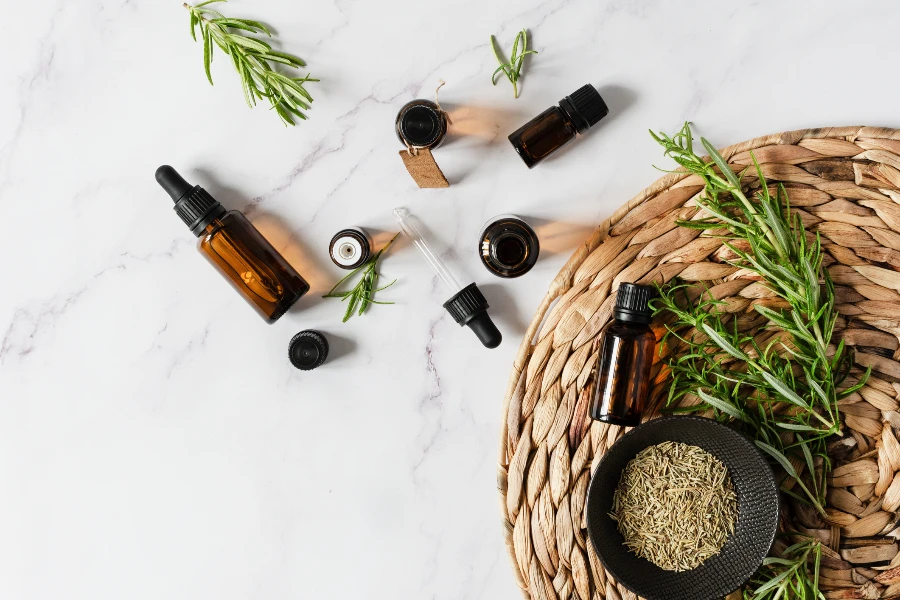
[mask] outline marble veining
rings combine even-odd
[[[0,599],[31,600],[324,598],[519,599],[500,530],[495,473],[502,398],[517,345],[553,276],[592,227],[659,175],[651,165],[667,166],[646,129],[674,130],[686,119],[721,146],[787,128],[853,124],[900,126],[889,65],[900,7],[875,2],[753,3],[561,0],[409,2],[231,0],[223,11],[273,24],[278,46],[302,56],[321,83],[309,85],[316,100],[308,121],[287,129],[263,106],[247,109],[231,66],[220,53],[213,64],[214,87],[203,77],[202,48],[189,37],[187,16],[178,0],[45,0],[4,4],[6,27],[0,41],[0,247],[6,257],[0,302]],[[172,164],[231,209],[241,209],[311,282],[313,290],[274,326],[266,326],[204,261],[152,174],[163,163]],[[344,226],[365,225],[382,244],[397,230],[391,211],[402,204],[417,214],[460,283],[478,280],[505,341],[489,352],[441,309],[449,293],[402,237],[383,262],[383,281],[398,280],[381,298],[398,302],[342,324],[340,302],[321,297],[342,274],[327,257],[327,241]],[[590,134],[529,172],[504,138],[518,126],[589,81],[610,104],[611,114]],[[436,157],[452,185],[446,190],[417,190],[403,168],[393,127],[398,107],[416,97],[432,98],[441,78],[440,101],[455,121]],[[503,212],[517,214],[535,223],[543,248],[538,265],[521,280],[501,281],[484,270],[474,250],[483,222]],[[518,100],[506,79],[490,84],[495,62],[487,40],[495,33],[506,51],[523,26],[539,54],[528,58]],[[330,361],[310,374],[289,365],[285,347],[294,333],[307,327],[324,331],[332,346]]]

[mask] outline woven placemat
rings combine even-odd
[[[636,597],[607,574],[593,551],[586,532],[585,499],[591,472],[603,453],[625,432],[622,428],[592,421],[587,414],[586,380],[597,355],[590,355],[590,343],[610,319],[619,282],[664,282],[676,277],[708,285],[729,311],[750,318],[755,303],[766,302],[770,292],[745,272],[726,264],[721,240],[701,237],[698,230],[677,227],[676,220],[692,218],[698,211],[694,199],[703,190],[701,179],[681,172],[666,175],[622,206],[581,245],[552,282],[520,346],[504,400],[498,476],[504,532],[517,582],[528,599],[630,600]],[[900,565],[896,542],[900,487],[900,449],[896,428],[900,427],[900,343],[900,130],[868,127],[842,127],[791,131],[753,139],[721,150],[737,172],[751,163],[751,149],[771,184],[784,183],[792,208],[810,230],[821,234],[841,316],[835,334],[855,349],[856,373],[869,366],[873,371],[866,388],[840,402],[845,438],[830,449],[835,470],[829,484],[829,523],[797,503],[788,503],[784,526],[819,537],[825,543],[822,586],[829,598],[900,598],[900,572],[882,568]],[[647,419],[656,416],[668,386],[661,362],[656,362]],[[743,180],[752,191],[755,175]]]

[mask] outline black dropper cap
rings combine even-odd
[[[168,193],[175,203],[174,210],[195,235],[199,237],[207,226],[214,220],[220,217],[226,212],[224,207],[220,204],[200,186],[191,186],[172,166],[164,165],[158,168],[155,175],[157,181],[164,190]]]
[[[502,336],[487,312],[489,304],[474,282],[465,287],[443,304],[444,308],[449,312],[460,326],[467,325],[476,335],[485,347],[492,348],[499,346],[502,340]]]
[[[618,289],[614,311],[614,317],[621,321],[649,324],[652,319],[652,310],[648,304],[656,295],[655,287],[628,283],[621,283]]]
[[[583,133],[595,125],[608,114],[609,109],[598,91],[590,84],[586,84],[559,102],[560,107],[571,117],[578,133]]]
[[[292,364],[298,369],[306,371],[314,369],[321,365],[326,359],[328,354],[329,348],[327,340],[320,332],[313,330],[306,330],[300,332],[293,337],[289,344],[289,358]]]

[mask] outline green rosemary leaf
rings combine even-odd
[[[258,21],[246,19],[233,19],[247,26],[255,28],[261,31],[267,35],[267,36],[271,37],[271,31],[262,23]]]
[[[777,426],[787,430],[817,433],[821,432],[821,429],[813,427],[806,425],[783,422],[776,423]],[[800,446],[803,448],[806,448],[805,444]]]
[[[207,27],[204,32],[204,67],[206,75],[210,84],[213,85],[210,67],[212,60],[212,47],[209,30]]]
[[[745,416],[743,414],[738,408],[731,404],[713,396],[701,389],[696,390],[696,392],[699,397],[707,404],[719,411],[739,420],[745,420]]]
[[[290,64],[296,67],[301,67],[306,66],[306,62],[299,58],[290,54],[274,50],[270,50],[267,55],[270,60],[275,60],[276,57],[286,64]]]
[[[789,476],[795,479],[800,478],[790,461],[779,451],[770,445],[756,439],[755,444],[758,447],[775,460],[785,471]]]
[[[194,8],[198,9],[211,4],[221,2],[227,2],[227,0],[206,0],[194,6]]]
[[[794,573],[790,570],[786,570],[779,575],[774,578],[770,580],[765,584],[756,590],[757,596],[765,593],[769,590],[774,588],[780,584],[790,576]],[[789,561],[787,564],[791,564]]]
[[[733,188],[740,189],[740,181],[735,173],[731,169],[727,162],[710,142],[704,138],[701,138],[701,142],[704,148],[707,152],[714,163],[718,166],[721,171],[722,175],[725,179]],[[715,178],[714,173],[708,173],[707,176]]]
[[[195,42],[197,41],[196,37],[196,33],[195,31],[196,27],[199,22],[199,18],[196,14],[192,12],[190,19],[190,30],[192,38]]]
[[[781,380],[770,373],[762,370],[759,374],[782,396],[787,400],[796,405],[809,410],[810,408],[809,404],[802,399],[794,390],[789,387]]]
[[[849,396],[863,388],[866,384],[871,374],[872,368],[868,367],[861,377],[857,383],[843,390],[837,394],[838,398],[845,398]]]
[[[234,19],[227,18],[223,19],[217,19],[217,23],[220,25],[230,27],[230,28],[248,31],[252,33],[261,33],[260,29],[251,25],[244,21],[239,19]]]
[[[705,334],[715,341],[723,350],[739,360],[746,361],[750,359],[746,354],[735,347],[720,334],[707,324],[703,323],[700,327]]]
[[[238,34],[227,34],[226,39],[233,43],[257,52],[264,54],[271,50],[271,46],[264,42]]]

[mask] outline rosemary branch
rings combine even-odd
[[[295,125],[295,118],[307,119],[303,111],[308,110],[313,99],[304,86],[305,83],[320,81],[310,77],[293,77],[275,70],[270,63],[279,63],[293,70],[306,65],[303,60],[291,54],[275,50],[265,41],[237,33],[242,30],[257,34],[263,33],[271,38],[271,33],[262,22],[244,19],[228,18],[207,5],[228,0],[208,0],[192,6],[186,3],[182,5],[190,12],[190,26],[192,38],[196,41],[198,28],[204,45],[204,69],[209,82],[213,84],[210,66],[213,59],[213,47],[218,46],[231,60],[240,77],[246,102],[251,108],[256,105],[257,100],[266,99],[286,125]]]
[[[722,303],[688,285],[679,282],[662,288],[656,309],[674,318],[665,337],[679,347],[668,363],[673,378],[668,400],[671,406],[688,393],[698,396],[702,404],[683,410],[704,411],[711,408],[721,420],[730,420],[754,438],[758,447],[769,455],[788,476],[782,491],[808,502],[824,516],[826,477],[830,469],[825,439],[841,430],[837,401],[864,386],[868,371],[850,388],[839,390],[854,361],[841,340],[831,352],[829,348],[837,319],[833,282],[824,266],[820,237],[808,235],[798,215],[792,216],[783,186],[773,195],[754,156],[755,173],[761,188],[752,198],[743,193],[740,176],[707,140],[700,139],[711,160],[705,160],[695,153],[688,123],[674,136],[650,134],[681,167],[704,180],[705,192],[696,204],[711,216],[678,224],[725,238],[725,246],[737,257],[729,263],[756,273],[786,308],[776,310],[756,303],[755,310],[768,321],[767,328],[776,333],[763,348],[753,336],[741,331],[738,319],[722,310]],[[801,476],[791,459],[807,469],[808,477]],[[800,495],[792,490],[793,481],[800,489]]]
[[[395,304],[392,302],[378,301],[374,300],[375,293],[382,291],[396,283],[396,279],[381,287],[376,287],[379,276],[377,269],[377,264],[380,257],[389,248],[399,235],[398,233],[365,263],[352,271],[338,282],[323,298],[340,298],[344,301],[349,301],[342,321],[346,323],[358,308],[357,315],[362,315],[370,304]],[[351,290],[340,292],[336,291],[346,282],[361,272],[362,277]]]

